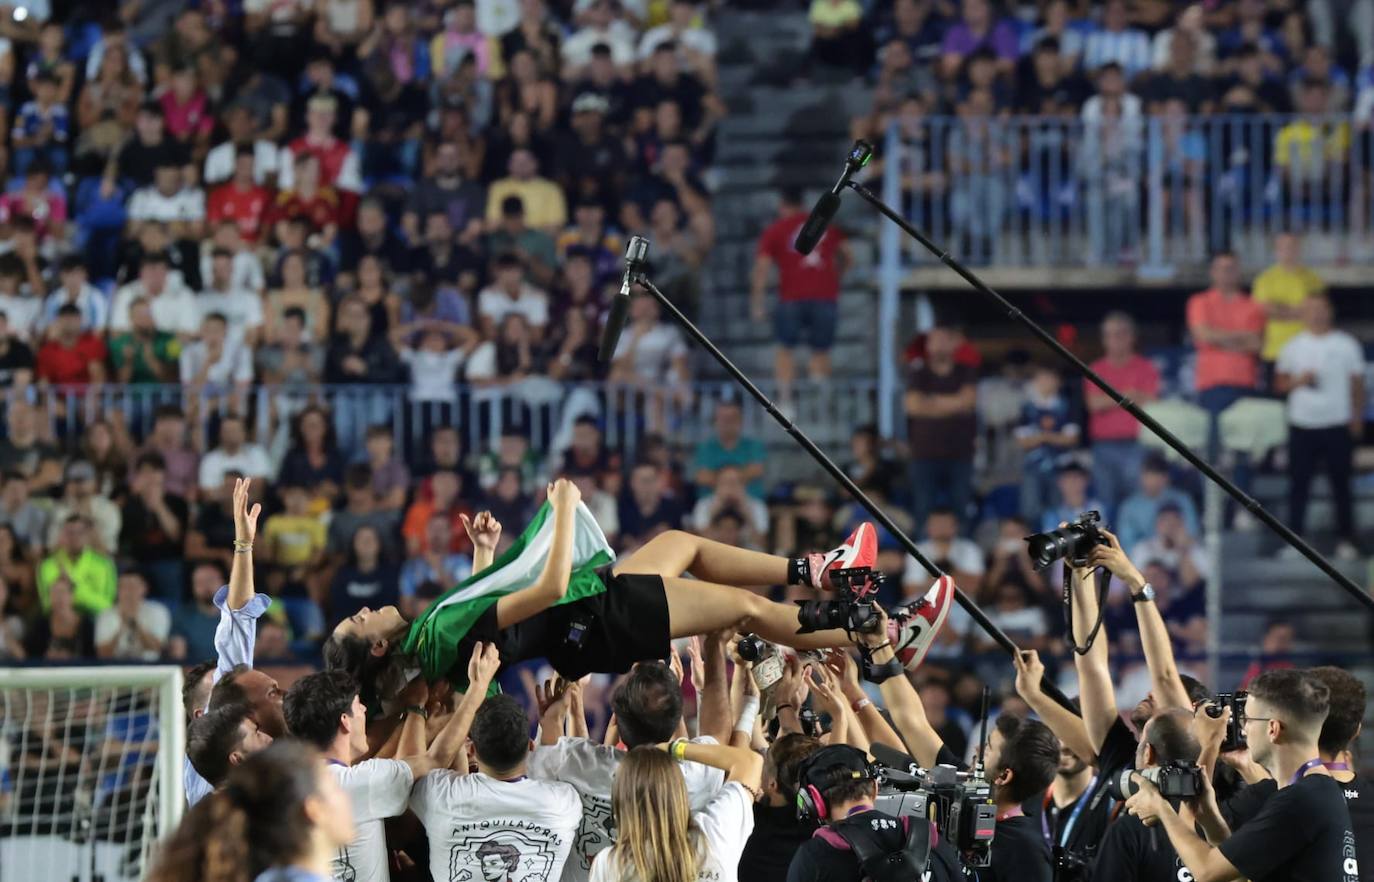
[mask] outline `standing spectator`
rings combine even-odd
[[[120,546],[122,555],[137,561],[157,597],[173,608],[179,606],[183,589],[183,550],[189,518],[189,510],[186,500],[168,491],[167,484],[167,465],[161,454],[150,452],[139,455],[134,467],[129,496],[123,507]]]
[[[25,636],[24,650],[28,658],[33,659],[76,661],[93,657],[95,652],[93,621],[89,613],[75,602],[75,592],[72,580],[60,575],[49,585],[50,601],[45,601],[43,613],[32,621]]]
[[[471,575],[471,559],[468,555],[450,551],[453,537],[453,527],[447,514],[435,511],[424,525],[426,535],[423,549],[413,552],[404,563],[400,573],[399,587],[401,612],[409,617],[419,613],[419,588],[428,581],[448,588],[456,585]]]
[[[972,493],[972,460],[977,433],[976,408],[976,371],[971,367],[957,363],[954,357],[963,337],[958,328],[938,324],[927,333],[925,359],[914,367],[909,375],[904,408],[908,417],[908,442],[912,461],[913,515],[919,524],[938,505],[949,506],[959,517],[966,516]]]
[[[961,18],[946,30],[941,48],[940,64],[942,77],[951,81],[955,79],[966,57],[983,46],[996,52],[999,73],[1010,74],[1020,51],[1014,26],[1006,20],[996,17],[990,0],[961,0]]]
[[[1057,529],[1060,523],[1068,522],[1089,510],[1100,511],[1103,505],[1089,495],[1089,473],[1076,463],[1071,461],[1059,470],[1056,483],[1058,500],[1058,505],[1049,508],[1042,514],[1040,522],[1041,532]]]
[[[117,549],[122,520],[121,510],[108,498],[98,493],[97,471],[89,460],[77,459],[67,464],[64,475],[63,494],[52,506],[50,526],[47,545],[51,547],[60,543],[69,515],[80,515],[90,527],[92,544],[100,553],[111,554]]]
[[[175,334],[157,328],[148,298],[138,296],[129,306],[129,327],[125,332],[112,337],[110,344],[110,360],[115,372],[115,381],[126,384],[155,383],[171,383],[177,378],[182,344]]]
[[[147,600],[148,585],[139,573],[129,572],[118,577],[115,605],[100,612],[94,622],[94,642],[97,656],[102,659],[122,659],[142,661],[157,661],[166,648],[171,628],[171,618],[166,607],[154,600]]]
[[[1212,287],[1191,297],[1187,306],[1187,323],[1197,351],[1196,384],[1200,405],[1212,415],[1209,439],[1209,458],[1215,460],[1220,453],[1219,416],[1228,407],[1241,398],[1254,393],[1258,377],[1258,355],[1261,351],[1265,320],[1263,308],[1252,300],[1241,288],[1238,259],[1232,252],[1221,252],[1213,257],[1210,270]]]
[[[113,560],[90,545],[91,524],[83,515],[73,513],[66,516],[61,524],[54,550],[39,566],[37,584],[40,603],[45,613],[56,606],[50,590],[60,581],[70,589],[72,603],[78,611],[92,615],[97,614],[113,604],[116,596],[116,574]]]
[[[1303,330],[1304,322],[1302,305],[1306,298],[1324,291],[1326,286],[1319,276],[1301,263],[1301,240],[1296,233],[1284,232],[1276,236],[1274,242],[1275,262],[1257,276],[1253,286],[1253,299],[1263,310],[1266,319],[1261,357],[1271,375],[1282,348]]]
[[[563,191],[553,181],[539,175],[539,165],[533,151],[522,147],[513,151],[508,164],[508,176],[492,183],[487,194],[486,221],[491,225],[500,224],[502,208],[507,197],[518,196],[521,200],[525,219],[531,227],[555,236],[568,223],[567,206]]]
[[[1082,62],[1085,70],[1094,71],[1111,62],[1120,65],[1128,79],[1150,68],[1153,60],[1153,52],[1149,37],[1143,31],[1130,27],[1126,0],[1107,0],[1103,8],[1101,25],[1086,36]]]
[[[661,469],[654,462],[640,461],[631,469],[628,483],[620,499],[619,519],[623,544],[640,545],[662,531],[681,529],[683,522],[683,510],[677,499],[668,492]]]
[[[337,329],[326,354],[324,378],[327,383],[352,386],[356,388],[341,391],[334,399],[334,418],[339,449],[347,455],[359,451],[367,426],[389,422],[391,414],[390,399],[385,387],[400,382],[404,376],[404,368],[395,350],[381,333],[375,333],[367,305],[354,296],[339,305]],[[375,392],[369,386],[382,387]]]
[[[1319,460],[1324,464],[1335,503],[1338,538],[1337,556],[1344,560],[1356,560],[1359,554],[1355,541],[1352,499],[1353,443],[1363,436],[1365,399],[1363,350],[1353,336],[1332,326],[1332,306],[1322,293],[1310,294],[1301,306],[1306,327],[1282,347],[1276,365],[1276,391],[1288,396],[1289,448],[1289,516],[1292,529],[1301,535],[1305,527],[1309,488]]]
[[[1078,445],[1080,433],[1077,423],[1073,422],[1069,402],[1062,390],[1062,378],[1053,368],[1042,365],[1036,368],[1028,385],[1020,423],[1015,430],[1015,437],[1024,454],[1021,493],[1021,515],[1032,522],[1037,521],[1044,508],[1057,504],[1054,484],[1062,455]]]
[[[737,467],[750,495],[760,499],[764,497],[763,474],[767,453],[763,443],[757,439],[743,435],[743,410],[739,401],[723,399],[716,404],[713,421],[714,435],[696,447],[692,461],[693,480],[699,492],[705,493],[715,488],[718,470],[728,465]]]
[[[342,619],[354,613],[363,606],[375,609],[399,603],[398,572],[396,566],[387,559],[384,546],[377,530],[369,526],[361,526],[352,536],[348,561],[334,574],[329,593],[329,614],[327,618],[331,628]]]
[[[81,319],[81,331],[101,334],[105,332],[108,320],[109,300],[106,294],[89,283],[88,275],[83,258],[75,254],[64,256],[59,263],[59,286],[53,289],[44,300],[40,326],[45,332],[56,322],[59,310],[69,304],[77,309]]]
[[[59,98],[59,84],[55,75],[48,71],[41,71],[28,82],[34,97],[22,106],[16,118],[13,134],[14,152],[14,171],[23,175],[31,164],[41,160],[54,172],[61,174],[66,171],[69,147],[70,121],[66,105]]]
[[[779,345],[775,352],[775,375],[781,400],[790,399],[796,372],[792,351],[805,343],[812,350],[807,372],[810,379],[819,383],[828,380],[831,371],[830,356],[838,323],[837,304],[842,276],[852,263],[852,256],[842,233],[832,224],[810,255],[802,256],[792,245],[807,216],[800,190],[791,188],[783,191],[778,217],[763,233],[758,244],[751,281],[751,317],[756,324],[765,321],[765,298],[771,264],[777,266],[779,279],[779,300],[775,315],[775,331]]]
[[[272,472],[270,459],[262,446],[248,441],[246,424],[241,416],[233,413],[221,415],[219,430],[219,444],[203,456],[199,468],[199,487],[204,493],[222,489],[227,472],[237,472],[241,477],[254,478],[267,478]]]
[[[142,299],[147,300],[155,327],[160,331],[190,337],[199,331],[200,315],[193,294],[179,279],[169,276],[170,264],[165,254],[156,252],[144,256],[138,271],[138,280],[120,287],[115,293],[110,309],[110,332],[115,333],[127,332],[132,328],[131,308],[135,300]]]
[[[313,501],[328,506],[337,495],[343,482],[345,461],[337,446],[327,414],[321,407],[312,405],[305,408],[294,418],[291,434],[291,446],[282,462],[277,478],[283,484],[304,486],[310,489]]]
[[[283,147],[279,159],[279,187],[284,191],[292,189],[295,185],[296,162],[303,156],[312,156],[318,160],[318,182],[321,187],[332,188],[354,194],[363,190],[358,157],[347,142],[335,137],[334,130],[338,102],[331,96],[318,94],[307,101],[306,120],[306,132]]]
[[[860,72],[866,70],[871,59],[870,43],[863,29],[864,10],[857,0],[811,0],[808,17],[812,27],[811,58],[823,65]],[[660,47],[670,45],[676,48],[676,44],[660,43]]]
[[[1113,519],[1122,501],[1130,491],[1132,476],[1140,474],[1144,451],[1138,440],[1140,429],[1139,422],[1093,384],[1085,380],[1083,385],[1092,455],[1094,491],[1107,507],[1106,516]],[[1160,373],[1151,361],[1135,352],[1135,324],[1125,312],[1114,311],[1105,317],[1100,328],[1104,355],[1091,364],[1091,369],[1125,396],[1141,406],[1159,397]]]
[[[1124,548],[1133,548],[1154,531],[1159,510],[1167,505],[1178,509],[1189,532],[1197,536],[1201,530],[1195,503],[1184,491],[1170,485],[1169,465],[1162,456],[1153,455],[1145,459],[1139,471],[1139,489],[1123,501],[1115,519],[1116,531]]]
[[[190,663],[213,661],[217,658],[216,633],[222,615],[212,600],[220,587],[227,583],[228,573],[219,561],[204,561],[195,566],[191,578],[192,603],[183,605],[174,614],[173,635],[169,645],[168,657]]]
[[[82,330],[82,318],[80,308],[68,303],[59,309],[52,336],[38,350],[36,375],[40,384],[65,385],[73,384],[102,383],[106,378],[105,364],[106,352],[105,344],[97,334]]]
[[[0,390],[22,392],[33,382],[35,359],[32,349],[22,340],[10,333],[8,318],[4,312],[0,310]]]

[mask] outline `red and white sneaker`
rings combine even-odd
[[[897,658],[907,671],[913,671],[920,665],[943,625],[954,602],[956,588],[953,578],[947,575],[939,578],[921,599],[905,607],[899,607],[889,612],[889,636]]]
[[[877,536],[875,527],[870,521],[860,524],[840,546],[826,553],[814,552],[808,554],[807,559],[810,566],[811,586],[818,590],[834,590],[829,575],[831,571],[873,567],[876,563],[877,547]]]

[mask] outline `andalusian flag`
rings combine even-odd
[[[457,686],[465,688],[468,658],[459,658],[459,644],[484,612],[501,597],[535,584],[544,569],[554,536],[553,507],[546,501],[516,541],[486,569],[468,578],[435,601],[421,617],[412,623],[400,650],[416,659],[426,679],[432,682],[447,677]],[[606,591],[606,586],[594,571],[614,560],[615,556],[601,529],[584,503],[579,502],[575,511],[572,569],[567,592],[555,605],[570,603]]]

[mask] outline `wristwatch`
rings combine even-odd
[[[1146,581],[1139,592],[1132,594],[1132,601],[1136,603],[1149,602],[1154,602],[1156,595],[1155,590],[1151,584]]]

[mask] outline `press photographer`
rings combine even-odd
[[[1162,826],[1181,861],[1196,882],[1225,882],[1243,878],[1258,882],[1358,882],[1358,864],[1354,836],[1342,786],[1330,774],[1320,756],[1318,742],[1331,700],[1327,685],[1307,671],[1273,670],[1260,675],[1251,685],[1245,708],[1244,731],[1253,758],[1274,773],[1278,790],[1251,819],[1232,834],[1220,814],[1209,782],[1203,781],[1202,795],[1188,804],[1207,839],[1197,836],[1192,822],[1184,819],[1152,783],[1137,777],[1138,792],[1127,801],[1127,809],[1146,824]]]
[[[1367,770],[1356,770],[1352,763],[1355,742],[1359,737],[1366,709],[1366,691],[1362,682],[1348,671],[1332,666],[1322,666],[1308,671],[1326,685],[1330,694],[1328,715],[1321,730],[1318,745],[1325,767],[1342,786],[1353,826],[1356,842],[1356,854],[1365,858],[1360,865],[1360,882],[1374,882],[1374,776]]]

